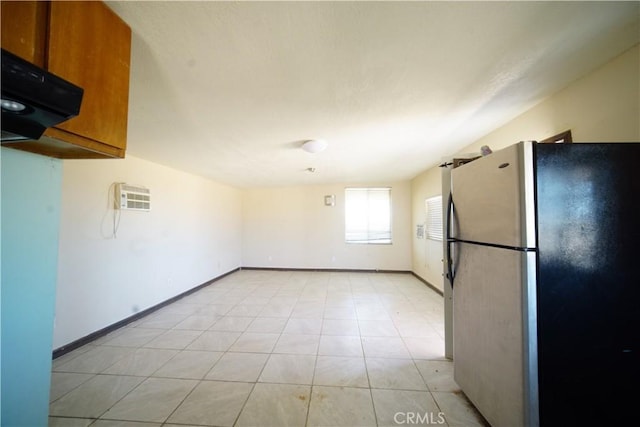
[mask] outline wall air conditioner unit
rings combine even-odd
[[[116,193],[115,198],[115,209],[127,210],[150,211],[151,206],[150,203],[150,190],[143,187],[130,185],[125,183],[117,183],[115,189]]]

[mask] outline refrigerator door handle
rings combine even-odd
[[[452,218],[454,206],[452,196],[450,192],[448,199],[447,205],[446,228],[446,247],[447,269],[447,278],[449,279],[452,289],[454,284],[454,278],[455,278],[452,266],[453,266],[452,253],[452,246],[454,242],[452,235],[451,225],[452,227]]]

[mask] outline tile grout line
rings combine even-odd
[[[380,425],[379,424],[377,415],[375,402],[373,398],[373,385],[372,385],[369,373],[369,367],[368,365],[364,347],[364,344],[362,340],[362,332],[360,328],[360,320],[356,309],[356,315],[358,318],[358,325],[360,336],[360,340],[362,348],[363,353],[363,357],[365,365],[365,370],[367,374],[369,397],[371,400],[373,410],[373,414],[376,426]]]

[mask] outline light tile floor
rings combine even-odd
[[[409,274],[301,272],[242,270],[127,326],[54,360],[51,389],[50,426],[144,427],[161,426],[377,426],[422,425],[465,426],[486,425],[452,380],[452,363],[444,359],[443,298]]]

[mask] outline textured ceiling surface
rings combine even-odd
[[[389,182],[411,178],[535,105],[540,101],[635,45],[640,40],[640,2],[145,2],[107,2],[133,29],[128,142],[128,153],[238,187],[280,186],[334,183]],[[300,148],[304,141],[318,137],[329,141],[327,150],[311,155]],[[548,135],[522,135],[522,139],[534,139]]]

